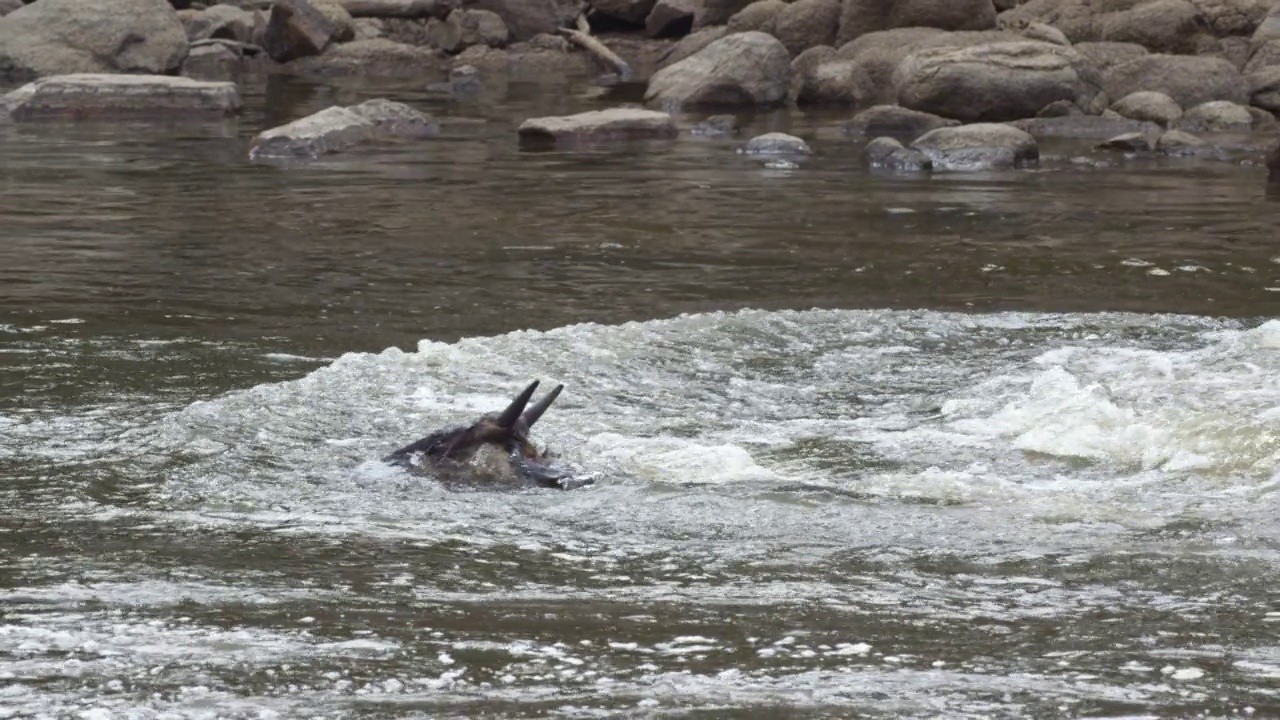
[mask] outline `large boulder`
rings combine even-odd
[[[1214,132],[1247,131],[1251,129],[1254,121],[1249,109],[1245,106],[1227,101],[1210,101],[1187,109],[1183,114],[1178,124],[1178,129],[1189,132]]]
[[[182,77],[133,74],[71,74],[40,78],[11,92],[0,99],[0,107],[15,121],[76,120],[80,121],[145,120],[205,120],[224,117],[241,111],[241,102],[236,85],[230,82],[205,82]]]
[[[775,106],[785,102],[790,88],[790,55],[778,39],[764,33],[747,32],[727,36],[712,43],[694,55],[660,70],[652,76],[644,97],[646,103],[658,104],[664,108]]]
[[[1071,42],[1108,41],[1137,43],[1155,52],[1192,53],[1213,46],[1215,40],[1209,20],[1196,4],[1189,0],[1122,0],[1100,4],[1091,0],[1031,0],[1001,15],[1006,22],[1033,20],[1050,24],[1062,31]]]
[[[23,80],[49,75],[76,73],[105,73],[116,72],[166,74],[176,72],[188,52],[188,39],[175,10],[166,0],[113,0],[109,2],[87,2],[83,0],[41,0],[0,17],[0,78]]]
[[[729,34],[727,27],[723,26],[715,26],[696,31],[686,36],[673,45],[659,60],[658,65],[659,69],[679,62],[696,54],[714,42],[723,38]]]
[[[1133,43],[1113,42],[1081,42],[1073,44],[1073,48],[1091,62],[1100,72],[1104,72],[1114,66],[1127,61],[1150,54],[1144,46]]]
[[[946,30],[983,30],[995,28],[997,16],[992,0],[843,0],[836,41],[837,47],[867,33],[895,28],[924,27]]]
[[[1022,167],[1037,164],[1039,156],[1038,146],[1034,138],[1020,129],[1002,123],[979,123],[963,126],[938,128],[923,135],[911,143],[911,147],[923,153],[931,160],[934,169],[969,171]]]
[[[1225,100],[1242,104],[1248,102],[1248,83],[1234,65],[1222,58],[1152,54],[1119,64],[1103,73],[1103,87],[1109,97],[1120,98],[1141,90],[1161,92],[1171,97],[1180,107],[1187,108],[1213,100]]]
[[[1251,105],[1273,113],[1280,112],[1280,66],[1272,66],[1261,70],[1248,76]]]
[[[225,4],[215,4],[203,10],[190,10],[180,11],[180,16],[189,39],[195,41],[210,39],[227,39],[247,43],[252,41],[255,24],[254,14],[237,6]]]
[[[794,57],[810,47],[832,45],[835,40],[841,9],[840,0],[797,0],[781,9],[776,18],[773,33]]]
[[[374,99],[349,107],[334,106],[287,124],[266,130],[259,134],[252,143],[249,154],[252,159],[307,158],[344,151],[358,144],[396,139],[420,139],[436,136],[440,128],[435,120],[403,104],[383,99]]]
[[[892,78],[900,103],[904,107],[967,122],[996,122],[1031,117],[1050,103],[1067,100],[1083,109],[1089,107],[1100,90],[1101,77],[1084,58],[1069,47],[1039,41],[1021,41],[989,44],[963,48],[938,48],[922,50],[905,57]]]
[[[753,0],[700,0],[692,26],[695,31],[708,27],[727,24],[728,20],[749,5]]]
[[[328,13],[311,0],[278,0],[273,4],[263,38],[263,48],[271,58],[280,63],[321,53],[340,31],[339,23]]]
[[[635,108],[612,108],[604,110],[584,112],[568,116],[555,116],[526,119],[517,129],[522,146],[571,146],[575,145],[676,138],[678,131],[673,119],[667,113]]]

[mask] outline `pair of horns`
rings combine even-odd
[[[526,429],[531,427],[545,412],[558,396],[563,389],[563,385],[558,385],[540,400],[526,410],[527,406],[540,382],[535,380],[519,395],[512,402],[499,416],[495,423],[501,428],[508,429],[515,427],[517,421],[522,421]]]

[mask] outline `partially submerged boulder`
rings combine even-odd
[[[789,134],[778,132],[770,132],[751,138],[742,150],[745,154],[754,155],[808,155],[811,151],[808,145],[803,139]]]
[[[913,138],[940,127],[953,127],[959,125],[958,121],[894,105],[876,105],[858,113],[843,127],[846,133],[871,137],[890,136]]]
[[[403,104],[384,99],[375,99],[350,107],[334,106],[282,126],[263,131],[255,138],[249,152],[250,159],[305,159],[343,151],[362,143],[400,139],[421,139],[438,135],[439,127],[435,120]]]
[[[240,112],[241,100],[235,83],[199,81],[184,77],[129,74],[71,74],[40,78],[9,93],[0,100],[0,105],[14,121],[72,120],[83,121],[142,120],[206,120],[225,117]]]
[[[1155,147],[1156,151],[1166,155],[1179,156],[1187,156],[1208,154],[1214,151],[1212,146],[1206,141],[1190,133],[1179,130],[1169,130],[1161,135],[1157,141]]]
[[[929,132],[912,142],[911,147],[921,152],[930,159],[935,169],[967,171],[1018,168],[1037,164],[1039,156],[1037,143],[1029,134],[1010,125],[997,123],[978,123],[964,126],[939,128]]]
[[[86,2],[82,0],[41,0],[16,10],[0,18],[0,78],[26,80],[41,76],[80,73],[137,73],[164,74],[176,72],[188,52],[188,39],[175,11],[166,0],[113,0],[109,2]]]
[[[690,57],[661,69],[652,76],[644,97],[645,102],[657,104],[665,109],[711,107],[775,106],[786,102],[790,86],[790,57],[785,47],[776,38],[761,32],[746,32],[727,36],[714,42]]]
[[[559,146],[676,138],[678,132],[674,121],[668,113],[636,108],[612,108],[604,110],[585,112],[567,116],[553,116],[526,119],[517,129],[522,146]]]
[[[1160,127],[1150,122],[1127,119],[1115,114],[1104,114],[1103,116],[1089,115],[1028,119],[1011,122],[1010,125],[1038,139],[1051,138],[1063,138],[1097,140],[1102,140],[1130,132],[1158,132]]]
[[[1002,121],[1035,116],[1039,110],[1056,101],[1067,100],[1082,108],[1088,107],[1100,90],[1101,77],[1084,58],[1069,47],[1036,41],[994,43],[960,48],[934,48],[917,51],[903,59],[891,81],[897,89],[899,103],[905,107],[967,122],[984,121]]]
[[[1227,101],[1210,101],[1187,109],[1178,123],[1178,129],[1189,132],[1215,132],[1248,131],[1253,127],[1254,118],[1247,107]]]
[[[931,170],[933,166],[932,162],[925,154],[918,150],[904,147],[897,139],[889,137],[876,137],[869,142],[864,150],[864,156],[867,160],[869,166],[874,169],[883,169],[904,172],[922,172]]]

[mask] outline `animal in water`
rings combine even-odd
[[[446,484],[503,487],[536,487],[568,489],[590,484],[590,480],[575,480],[571,471],[553,465],[551,457],[528,438],[531,429],[564,389],[559,384],[534,404],[528,405],[540,382],[535,379],[501,412],[483,415],[472,424],[436,431],[387,455],[384,462],[416,470],[424,470]]]

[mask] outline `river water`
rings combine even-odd
[[[698,140],[570,153],[520,152],[513,129],[524,117],[601,107],[596,90],[523,85],[495,88],[478,102],[440,102],[408,88],[270,81],[251,85],[244,118],[211,126],[0,127],[0,717],[166,718],[353,717],[1172,717],[1280,714],[1280,320],[1280,212],[1248,147],[1213,160],[1131,158],[1046,142],[1039,171],[916,177],[867,173],[838,115],[777,114],[753,119],[752,131],[785,128],[809,138],[816,154],[789,172],[734,153],[738,140]],[[533,378],[568,387],[534,434],[597,482],[581,491],[455,492],[379,464],[380,455],[431,430],[498,408]],[[382,94],[408,101],[443,118],[442,137],[422,145],[370,149],[305,165],[249,165],[245,144],[257,130],[327,106]]]

